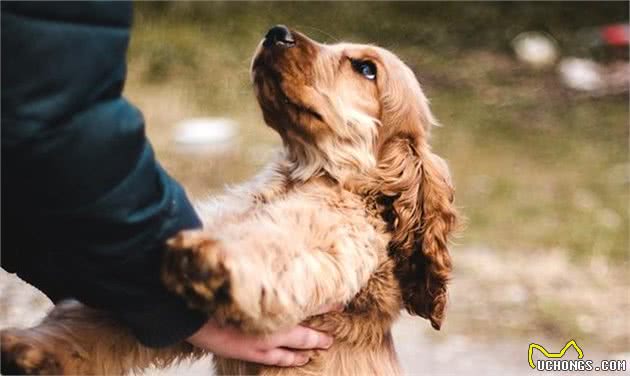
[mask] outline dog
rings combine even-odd
[[[394,375],[400,372],[390,329],[402,310],[427,319],[436,330],[443,324],[451,262],[448,249],[449,237],[456,228],[459,216],[453,202],[454,191],[446,162],[431,151],[428,132],[437,123],[414,73],[392,53],[376,46],[343,43],[326,46],[284,26],[275,26],[267,33],[255,52],[251,67],[252,82],[265,122],[281,136],[284,150],[254,179],[196,207],[205,225],[200,230],[184,231],[169,240],[162,271],[163,283],[197,309],[205,312],[221,325],[231,325],[245,332],[262,335],[302,324],[331,334],[336,339],[330,349],[309,351],[310,362],[300,367],[286,368],[261,365],[215,356],[213,360],[217,374],[300,375]],[[24,330],[9,329],[2,332],[3,362],[24,373],[123,374],[153,365],[162,367],[180,359],[205,355],[203,351],[185,343],[161,349],[145,348],[108,315],[72,301],[57,305],[39,326]],[[345,304],[344,310],[313,316],[319,307],[340,302]]]

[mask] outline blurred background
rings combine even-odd
[[[279,137],[264,125],[249,82],[249,65],[254,49],[269,27],[280,22],[323,42],[347,41],[378,44],[395,52],[414,70],[442,126],[433,131],[434,150],[449,162],[457,189],[456,202],[467,217],[467,226],[452,248],[455,269],[446,324],[438,333],[423,319],[404,316],[395,329],[397,349],[408,374],[530,374],[526,353],[530,342],[541,344],[551,352],[560,350],[569,339],[575,339],[588,359],[630,358],[629,193],[630,185],[628,95],[628,2],[411,3],[377,2],[318,3],[162,2],[136,4],[125,95],[145,113],[148,135],[163,165],[199,200],[227,185],[245,180],[263,166],[280,143]],[[15,278],[3,272],[0,276],[0,326],[30,324],[42,317],[51,303]],[[167,371],[207,374],[208,361]]]

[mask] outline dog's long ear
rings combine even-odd
[[[397,276],[401,285],[403,298],[406,309],[412,314],[416,314],[430,320],[433,327],[438,330],[442,324],[447,298],[447,284],[451,268],[451,260],[448,249],[448,235],[456,227],[457,213],[453,203],[453,190],[447,165],[443,160],[433,153],[421,137],[394,137],[382,146],[379,160],[380,182],[380,193],[391,202],[389,217],[392,228],[393,236],[390,246],[390,255],[397,260]]]

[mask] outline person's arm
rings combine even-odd
[[[295,365],[304,361],[284,348],[327,347],[331,339],[321,333],[302,327],[268,337],[265,341],[208,322],[205,315],[187,308],[182,300],[166,291],[160,280],[161,261],[166,239],[183,229],[195,228],[201,225],[182,188],[158,164],[144,133],[142,114],[121,96],[125,75],[125,58],[131,21],[131,4],[116,2],[42,3],[2,2],[2,267],[19,275],[55,300],[71,296],[90,306],[111,312],[146,345],[156,347],[169,345],[187,339],[196,345],[225,356],[270,364]]]
[[[168,345],[192,335],[207,321],[203,315],[187,308],[181,300],[167,292],[160,283],[159,274],[165,239],[182,229],[199,227],[200,223],[182,188],[160,168],[145,137],[142,114],[121,96],[125,75],[125,58],[131,20],[131,4],[98,2],[66,4],[44,3],[12,3],[2,2],[2,231],[3,267],[20,275],[55,299],[74,297],[91,306],[109,311],[130,327],[142,342],[151,346]]]

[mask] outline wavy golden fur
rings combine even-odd
[[[305,366],[291,369],[265,366],[214,357],[215,367],[220,374],[357,374],[399,374],[390,330],[401,309],[428,319],[436,330],[443,324],[451,262],[447,239],[456,226],[457,214],[453,204],[453,189],[446,163],[431,151],[428,141],[430,129],[436,122],[413,72],[391,53],[376,46],[349,44],[322,45],[294,31],[291,44],[260,44],[252,63],[252,80],[266,123],[280,134],[285,148],[255,179],[197,205],[205,226],[202,230],[186,231],[169,240],[163,271],[164,284],[195,308],[204,311],[220,323],[262,335],[305,322],[312,327],[329,332],[336,338],[333,346],[327,351],[311,351],[311,361]],[[3,358],[17,368],[33,373],[120,374],[155,364],[162,366],[184,357],[204,354],[185,343],[159,350],[143,347],[123,328],[103,314],[76,303],[61,304],[37,327],[25,330],[7,330],[2,333]],[[324,304],[344,302],[344,311],[310,317]],[[362,71],[366,64],[376,75]]]

